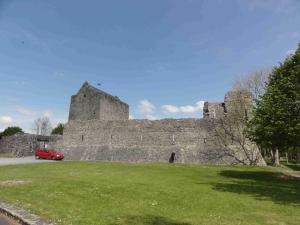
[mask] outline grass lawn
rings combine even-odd
[[[283,164],[290,168],[297,171],[300,171],[300,163],[285,163]]]
[[[16,204],[58,224],[94,225],[98,224],[113,225],[133,225],[137,224],[148,225],[187,225],[216,224],[220,225],[265,224],[291,224],[300,225],[300,179],[294,179],[281,175],[282,169],[249,167],[201,166],[192,165],[166,164],[134,164],[99,162],[59,162],[57,163],[6,166],[0,166],[0,200]]]

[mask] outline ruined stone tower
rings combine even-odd
[[[253,99],[251,93],[246,91],[230,91],[225,94],[224,102],[205,102],[204,104],[203,113],[203,117],[205,118],[218,119],[222,118],[226,115],[227,116],[235,115],[237,114],[245,116],[246,118],[250,118],[252,114],[253,103]]]
[[[71,97],[71,101],[69,115],[69,121],[74,120],[90,120],[94,119],[101,120],[129,120],[129,106],[125,103],[120,100],[117,96],[113,96],[98,89],[92,86],[87,82],[85,82],[77,93]]]

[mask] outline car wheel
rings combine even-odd
[[[35,158],[36,159],[40,159],[40,157],[36,155]]]
[[[55,156],[54,158],[52,155],[51,160],[55,160]]]

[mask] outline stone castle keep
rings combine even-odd
[[[233,109],[236,92],[230,92],[226,94],[224,102],[216,103],[212,103],[206,102],[204,106],[204,119],[165,119],[152,121],[148,120],[129,120],[129,106],[117,97],[108,94],[92,86],[86,82],[83,85],[76,95],[72,96],[70,105],[69,120],[64,129],[63,142],[63,151],[67,159],[80,160],[101,160],[135,162],[168,162],[172,154],[175,154],[175,162],[182,163],[223,164],[228,164],[237,163],[235,158],[224,153],[215,138],[213,121],[227,114],[230,114]],[[245,104],[243,108],[243,112],[246,116],[251,114],[252,110],[252,98],[250,93],[244,93]]]
[[[71,97],[71,101],[69,115],[69,120],[81,120],[83,121],[95,119],[96,120],[128,120],[129,116],[129,105],[121,101],[117,96],[113,96],[93,87],[86,82],[85,82],[79,92]]]

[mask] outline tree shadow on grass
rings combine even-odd
[[[213,185],[215,190],[227,192],[232,192],[240,194],[247,194],[252,196],[260,200],[270,200],[276,203],[281,204],[291,204],[300,205],[300,179],[286,175],[282,173],[271,172],[265,171],[241,171],[225,170],[220,172],[220,175],[232,179],[227,183],[214,183]]]
[[[164,217],[150,215],[140,216],[136,216],[130,215],[123,218],[121,218],[120,221],[113,223],[108,224],[111,225],[191,225],[193,224],[182,222],[180,222]]]

